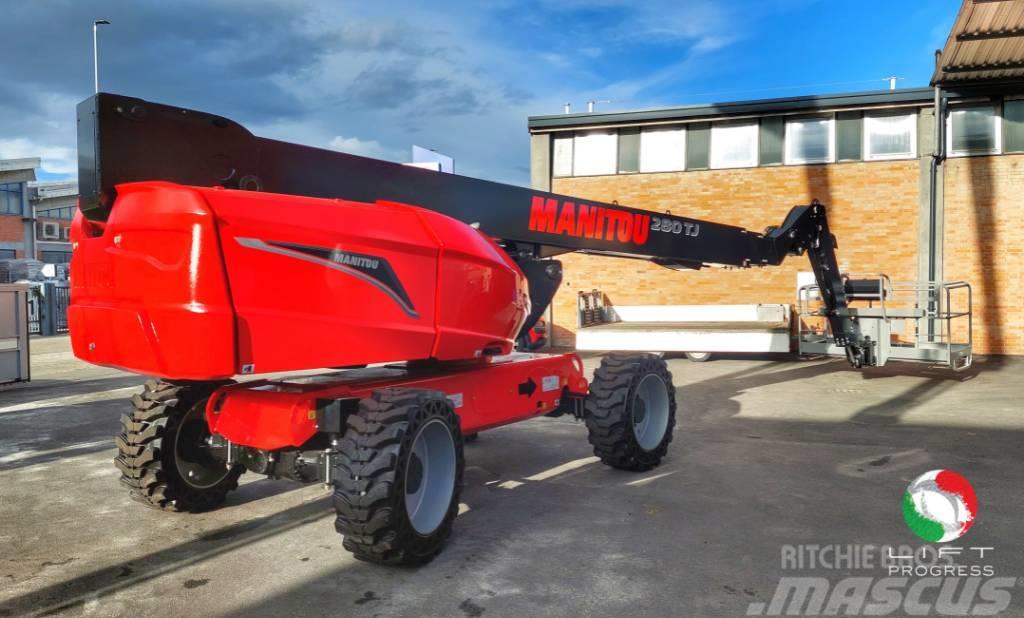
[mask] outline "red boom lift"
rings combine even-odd
[[[835,338],[855,367],[874,364],[874,343],[862,335],[846,304],[856,286],[840,275],[823,205],[795,206],[782,225],[765,233],[505,185],[255,137],[239,124],[220,116],[100,93],[78,105],[80,209],[73,222],[72,293],[69,320],[74,352],[80,359],[153,377],[122,417],[116,464],[134,499],[160,509],[195,512],[219,506],[244,472],[332,484],[343,545],[360,559],[393,564],[425,563],[440,551],[457,512],[463,468],[463,436],[539,415],[572,414],[585,421],[596,456],[614,468],[645,471],[660,463],[672,438],[676,409],[672,378],[663,360],[651,354],[606,356],[589,384],[576,353],[545,355],[513,351],[545,311],[562,279],[557,253],[576,251],[649,260],[674,269],[721,265],[745,267],[779,264],[787,255],[808,254]],[[232,381],[236,375],[393,363],[298,379]]]

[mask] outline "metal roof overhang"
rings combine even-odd
[[[992,84],[1024,80],[1024,0],[964,0],[944,47],[938,58],[937,65],[932,77],[932,84],[946,87],[959,85],[987,83]]]

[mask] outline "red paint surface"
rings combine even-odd
[[[92,224],[78,215],[73,223],[72,293],[69,319],[75,356],[90,362],[169,379],[210,380],[240,374],[246,366],[259,373],[431,358],[442,360],[473,359],[484,352],[508,353],[529,309],[528,291],[523,274],[500,247],[473,228],[437,213],[402,204],[366,203],[176,185],[162,182],[141,182],[117,186],[118,197],[105,225]],[[238,237],[319,247],[381,257],[389,262],[419,315],[410,317],[389,295],[365,280],[319,264],[242,246]]]
[[[577,354],[545,355],[517,354],[490,360],[446,366],[432,374],[409,374],[405,370],[384,368],[355,371],[327,382],[309,383],[293,383],[281,381],[257,381],[222,387],[211,396],[207,409],[207,419],[212,432],[221,435],[236,444],[269,450],[302,445],[318,431],[316,411],[318,400],[367,397],[375,389],[399,386],[436,390],[460,400],[455,406],[464,433],[471,433],[547,413],[555,409],[561,399],[569,394],[585,396],[588,386]],[[533,393],[523,393],[519,388],[531,379],[534,385]],[[543,390],[546,376],[549,390]]]

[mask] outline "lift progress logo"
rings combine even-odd
[[[1024,579],[998,571],[993,559],[998,548],[991,546],[965,546],[959,540],[974,523],[978,507],[976,494],[970,483],[958,473],[940,469],[927,472],[914,479],[907,488],[903,498],[903,514],[909,529],[926,542],[917,547],[887,543],[783,545],[780,553],[782,574],[773,593],[748,602],[746,616],[985,616],[1004,615],[1023,616],[1020,612],[1005,614],[1012,603],[1015,589],[1024,585]]]
[[[905,521],[911,530],[923,540],[934,543],[943,543],[955,540],[964,535],[974,522],[978,506],[975,491],[966,478],[953,471],[940,469],[927,472],[916,478],[908,487],[903,499],[903,513]]]

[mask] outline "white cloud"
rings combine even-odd
[[[388,158],[388,152],[380,143],[375,140],[361,140],[355,137],[345,137],[337,134],[328,142],[327,147],[333,150],[361,156],[377,158]]]
[[[696,52],[711,52],[725,47],[735,41],[734,38],[726,36],[706,36],[699,39],[692,49]]]
[[[36,143],[25,138],[16,138],[12,139],[0,139],[0,159],[41,158],[41,167],[44,171],[54,174],[67,175],[77,172],[76,150],[65,146],[47,146]]]
[[[571,66],[572,62],[569,58],[562,54],[550,52],[545,52],[540,54],[540,57],[548,63],[559,68],[565,68]]]
[[[680,91],[678,86],[716,70],[711,56],[753,28],[759,15],[801,0],[745,1],[738,5],[710,0],[648,0],[545,0],[525,5],[515,0],[482,3],[457,0],[443,10],[411,0],[378,3],[284,0],[256,3],[233,0],[188,0],[187,10],[167,8],[163,3],[142,3],[129,11],[116,0],[96,0],[87,8],[69,2],[73,11],[121,16],[103,36],[106,49],[132,51],[105,55],[104,86],[122,94],[227,115],[262,136],[396,161],[408,160],[408,147],[416,143],[454,156],[460,173],[524,185],[529,180],[529,140],[525,121],[530,114],[558,113],[567,100],[579,110],[587,99],[612,99],[616,108],[649,107]],[[56,174],[74,174],[75,104],[91,91],[91,56],[80,55],[74,19],[53,20],[48,11],[37,9],[16,17],[8,30],[55,42],[37,53],[24,41],[0,36],[0,50],[15,54],[12,66],[30,65],[17,80],[31,82],[28,96],[7,96],[0,83],[0,132],[5,150],[43,158],[43,169]],[[602,19],[587,20],[595,11],[608,13]],[[173,63],[162,62],[169,54],[178,59]]]

